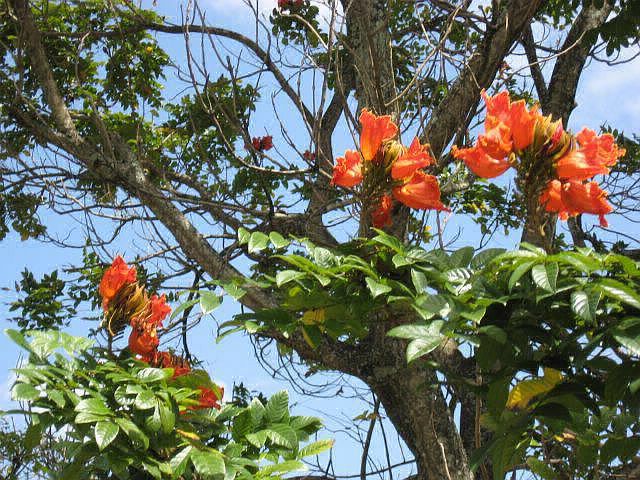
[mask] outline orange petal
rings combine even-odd
[[[513,146],[516,151],[521,151],[530,146],[533,142],[535,127],[537,121],[540,115],[536,108],[528,109],[524,100],[520,100],[511,104],[510,115],[510,124]]]
[[[363,179],[361,156],[357,151],[351,150],[346,150],[344,157],[337,157],[333,172],[333,176],[331,184],[338,185],[344,187],[352,187],[360,183]]]
[[[410,208],[419,209],[450,210],[441,202],[439,185],[436,178],[421,171],[416,171],[404,184],[393,189],[393,195],[399,201]]]
[[[593,157],[587,157],[582,149],[570,149],[556,164],[556,171],[557,175],[560,179],[580,181],[589,179],[598,174],[605,174],[609,173],[609,169],[603,164],[597,162],[597,158]]]
[[[496,117],[487,117],[484,125],[491,126],[486,129],[486,134],[478,136],[478,146],[488,155],[496,159],[501,159],[506,157],[512,152],[511,132],[508,126],[502,122]]]
[[[620,157],[624,156],[626,152],[625,148],[620,148],[615,142],[613,135],[606,133],[599,136],[592,130],[585,128],[575,136],[580,145],[580,149],[591,162],[604,165],[610,167],[615,165]]]
[[[508,124],[510,117],[510,108],[511,104],[508,91],[503,91],[493,96],[489,96],[483,88],[481,94],[486,104],[487,116],[497,117],[502,123]]]
[[[391,170],[391,175],[394,180],[409,177],[417,170],[435,163],[428,150],[429,144],[421,145],[419,139],[415,137],[407,151],[398,157],[396,161],[393,164]]]
[[[98,289],[103,301],[103,309],[106,311],[110,302],[117,293],[125,284],[136,282],[136,267],[128,267],[128,266],[119,254],[113,261],[111,266],[105,271],[99,285]]]
[[[484,178],[493,178],[502,174],[512,166],[506,158],[498,159],[492,157],[486,153],[483,149],[476,145],[472,148],[458,149],[455,145],[452,151],[453,157],[463,160],[469,169],[478,176]]]
[[[373,161],[381,148],[383,142],[392,138],[398,133],[398,128],[388,115],[382,116],[378,116],[374,114],[367,109],[363,109],[359,119],[362,127],[360,138],[360,147],[364,161]]]

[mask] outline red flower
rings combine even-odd
[[[626,150],[617,146],[613,135],[608,133],[598,136],[594,131],[584,127],[575,137],[580,145],[580,150],[588,158],[595,163],[610,167],[616,164],[619,158],[625,155]]]
[[[547,212],[557,213],[561,220],[567,220],[567,218],[576,214],[576,212],[571,211],[564,203],[562,199],[562,183],[558,180],[551,180],[539,199]]]
[[[252,145],[254,149],[261,152],[269,150],[273,147],[272,136],[268,135],[263,137],[252,137]]]
[[[586,213],[598,215],[601,227],[608,227],[608,223],[603,215],[613,212],[613,207],[607,202],[607,192],[602,190],[597,183],[593,181],[586,183],[572,181],[563,184],[562,197],[563,202],[571,209],[579,213]]]
[[[303,158],[307,161],[309,162],[313,162],[315,159],[315,153],[308,151],[310,150],[305,150],[303,154]]]
[[[367,109],[363,109],[359,119],[362,126],[360,138],[360,146],[362,155],[365,161],[373,161],[380,150],[383,142],[392,138],[398,133],[398,128],[388,115],[382,116],[378,116],[372,113]],[[381,156],[378,159],[380,162]]]
[[[448,211],[449,209],[441,203],[439,186],[436,178],[421,171],[416,171],[405,183],[400,186],[393,188],[393,194],[396,199],[408,207],[416,209],[426,209],[443,210]]]
[[[485,134],[478,137],[477,146],[481,148],[486,154],[496,159],[500,159],[504,158],[510,154],[512,150],[511,132],[508,126],[497,119],[497,117],[487,117],[485,122],[486,128]]]
[[[487,117],[496,117],[501,122],[508,125],[510,121],[511,111],[511,103],[508,91],[503,91],[493,96],[489,96],[483,88],[481,95],[484,100],[486,105]]]
[[[533,143],[535,126],[540,114],[535,107],[530,110],[528,109],[524,100],[520,100],[511,104],[509,119],[509,126],[511,131],[511,135],[513,143],[513,148],[517,151],[521,151],[527,148]]]
[[[195,410],[207,408],[213,408],[220,409],[221,407],[219,403],[224,393],[224,389],[222,387],[218,387],[220,391],[220,396],[213,390],[209,388],[203,387],[199,387],[200,392],[200,396],[198,400],[198,405],[189,407],[190,410]]]
[[[512,166],[507,158],[497,159],[488,155],[480,146],[475,146],[471,148],[459,149],[455,145],[451,152],[455,158],[462,159],[470,170],[476,175],[483,178],[493,178],[502,174]]]
[[[143,360],[147,361],[150,365],[161,368],[172,368],[174,371],[172,378],[176,378],[190,372],[191,368],[188,362],[182,358],[166,351],[162,351],[160,352],[155,352],[151,355],[143,358]]]
[[[164,319],[171,312],[171,308],[166,303],[166,297],[164,294],[159,297],[155,294],[150,297],[148,309],[150,310],[150,315],[147,321],[156,327],[162,327],[162,323]]]
[[[391,175],[394,180],[409,177],[417,170],[435,163],[428,150],[429,146],[428,144],[422,145],[416,136],[408,149],[396,159],[391,168]]]
[[[596,182],[589,182],[585,183],[577,181],[571,181],[562,183],[558,180],[553,180],[549,184],[539,199],[544,206],[546,211],[551,212],[558,213],[560,219],[565,220],[569,217],[585,213],[599,215],[600,226],[607,227],[608,223],[603,215],[613,212],[613,207],[608,203],[606,192],[602,190]]]
[[[391,218],[392,200],[391,196],[387,195],[383,195],[380,200],[380,203],[378,207],[372,214],[373,226],[376,228],[382,228],[391,224]]]
[[[352,187],[360,183],[363,179],[361,157],[357,151],[351,150],[347,150],[344,157],[337,157],[333,172],[333,177],[331,183],[337,185],[345,187]]]
[[[606,165],[602,163],[598,163],[597,158],[593,156],[587,156],[582,149],[577,149],[573,148],[566,153],[556,164],[556,174],[560,179],[580,181],[589,179],[598,174],[608,174],[609,170]]]
[[[105,271],[102,278],[98,289],[103,301],[102,304],[103,310],[107,311],[110,302],[125,284],[136,282],[136,267],[128,267],[122,257],[118,255],[113,261],[112,265]]]
[[[133,328],[128,340],[129,350],[134,354],[141,355],[143,359],[148,358],[154,354],[159,344],[159,340],[157,336],[157,333],[155,328],[144,325],[137,324]]]

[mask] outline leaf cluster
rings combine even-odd
[[[287,392],[277,393],[265,403],[255,398],[246,406],[227,404],[220,410],[193,410],[197,405],[201,386],[217,389],[205,372],[200,369],[172,380],[173,369],[149,368],[146,364],[124,356],[114,358],[102,349],[93,348],[90,340],[54,331],[22,333],[9,329],[8,335],[29,353],[29,361],[16,370],[17,378],[12,390],[13,398],[28,404],[31,419],[30,436],[37,443],[42,433],[52,431],[64,437],[66,465],[51,478],[91,478],[107,474],[123,479],[134,478],[176,479],[237,478],[246,479],[276,477],[304,467],[300,461],[304,456],[316,454],[331,446],[331,442],[321,441],[304,446],[300,445],[321,427],[317,418],[290,416]]]

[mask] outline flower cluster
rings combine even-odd
[[[159,344],[158,329],[163,328],[163,321],[171,311],[164,294],[160,296],[155,294],[149,297],[144,288],[137,283],[137,273],[135,267],[129,267],[121,256],[117,256],[104,273],[99,286],[99,292],[102,298],[102,305],[110,334],[114,336],[114,330],[119,331],[118,325],[122,325],[122,318],[128,319],[132,330],[129,336],[128,345],[130,352],[138,358],[154,367],[173,369],[173,379],[189,374],[191,370],[189,363],[182,358],[170,352],[158,350]],[[220,408],[219,401],[222,397],[224,391],[218,387],[217,391],[203,386],[197,388],[201,391],[197,406],[190,407],[190,409],[210,408]]]
[[[260,152],[270,150],[273,146],[272,136],[270,135],[260,137],[252,137],[252,145],[254,149]]]
[[[539,199],[547,212],[557,213],[560,219],[565,220],[569,217],[584,213],[599,215],[601,227],[608,225],[604,215],[611,212],[612,208],[607,199],[607,195],[592,178],[599,174],[608,174],[610,169],[626,151],[617,146],[611,134],[598,135],[592,130],[585,128],[575,136],[565,131],[560,120],[553,122],[551,116],[543,116],[536,107],[529,109],[523,100],[512,102],[506,90],[491,97],[483,91],[482,95],[486,105],[485,133],[479,136],[475,145],[470,148],[458,149],[455,145],[452,152],[455,158],[463,160],[470,170],[480,177],[489,178],[497,177],[512,167],[516,168],[522,178],[541,178],[545,180]]]
[[[298,8],[302,6],[304,2],[304,0],[278,0],[278,8],[282,9],[287,8]]]
[[[435,162],[429,152],[429,145],[423,145],[416,137],[407,149],[395,139],[398,133],[398,127],[389,116],[378,116],[364,108],[359,119],[361,124],[360,151],[347,150],[343,156],[337,158],[333,170],[332,184],[350,188],[363,183],[363,194],[367,200],[371,199],[376,207],[372,214],[373,225],[379,228],[391,224],[391,214],[394,200],[414,209],[448,210],[441,202],[439,185],[435,177],[421,170]]]

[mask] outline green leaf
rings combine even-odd
[[[24,436],[23,442],[25,449],[32,450],[38,446],[41,442],[42,438],[43,424],[41,423],[31,423],[27,429]]]
[[[404,245],[395,237],[388,234],[381,230],[373,229],[379,234],[372,238],[372,241],[386,246],[393,250],[397,253],[403,253],[405,250]]]
[[[598,284],[602,291],[609,296],[640,310],[640,296],[632,289],[618,281],[611,279],[601,279]]]
[[[527,466],[529,467],[532,473],[540,477],[545,480],[554,480],[558,478],[557,473],[546,463],[535,457],[528,457],[526,461]]]
[[[237,233],[239,244],[242,245],[249,243],[249,241],[251,234],[249,231],[242,227],[240,227]]]
[[[167,379],[171,377],[171,373],[169,369],[152,368],[151,367],[147,368],[144,368],[137,372],[136,377],[145,383],[153,383],[161,381]]]
[[[161,426],[163,433],[168,434],[172,432],[174,428],[176,421],[176,417],[174,411],[163,403],[159,403],[158,407],[160,418]]]
[[[437,322],[437,329],[435,329],[430,325],[418,325],[414,324],[408,325],[401,325],[392,329],[386,333],[388,336],[398,338],[411,339],[434,336],[434,331],[438,332],[443,322]]]
[[[470,263],[470,267],[474,269],[478,269],[484,266],[500,255],[507,251],[503,248],[490,248],[480,252],[472,259]]]
[[[270,465],[259,470],[257,476],[260,478],[271,476],[273,473],[277,473],[282,474],[291,472],[295,471],[306,470],[306,466],[302,462],[295,460],[288,460],[283,462],[272,465]]]
[[[243,289],[237,285],[233,283],[229,282],[230,283],[219,283],[219,284],[227,295],[231,296],[234,300],[238,300],[246,294],[246,290]]]
[[[297,448],[298,440],[295,431],[288,425],[281,423],[276,423],[269,426],[265,431],[268,439],[273,443],[280,446],[291,449]]]
[[[594,322],[596,318],[596,312],[602,293],[596,290],[590,290],[586,291],[578,290],[573,292],[572,292],[570,301],[572,311],[579,317],[589,322]]]
[[[288,247],[290,243],[290,242],[283,237],[280,233],[276,232],[270,232],[269,237],[270,240],[276,249],[283,249]]]
[[[269,237],[265,234],[261,232],[253,232],[250,237],[248,244],[248,253],[256,253],[261,251],[265,249],[269,244]]]
[[[538,264],[533,267],[531,272],[534,283],[539,287],[550,292],[555,292],[556,288],[556,283],[558,272],[558,265],[555,263],[543,264]]]
[[[175,477],[183,476],[186,470],[190,456],[193,447],[188,446],[178,452],[169,462],[172,470]]]
[[[205,477],[212,477],[218,475],[224,475],[226,470],[225,466],[224,457],[221,453],[214,449],[201,450],[193,449],[189,455],[197,473]]]
[[[632,336],[628,335],[625,331],[621,330],[617,330],[613,335],[616,340],[623,346],[636,356],[640,356],[640,336]]]
[[[425,294],[417,297],[413,306],[418,313],[426,320],[427,320],[437,315],[444,318],[449,315],[451,308],[446,297],[438,294],[432,295]]]
[[[12,392],[12,399],[16,401],[31,401],[37,399],[40,395],[40,393],[33,385],[24,383],[18,383],[13,387]]]
[[[176,309],[171,312],[170,319],[172,320],[175,318],[184,311],[192,307],[196,304],[197,304],[199,300],[198,298],[194,298],[194,299],[189,300],[179,305]]]
[[[280,287],[292,281],[305,277],[306,273],[294,270],[284,270],[276,273],[276,286]]]
[[[486,325],[478,328],[478,333],[487,336],[491,338],[500,344],[505,344],[507,340],[507,333],[503,329],[498,327],[494,325]]]
[[[517,283],[531,268],[531,267],[537,263],[537,261],[526,261],[519,264],[513,271],[509,279],[508,283],[508,287],[511,292]],[[497,258],[501,258],[504,256],[502,255]]]
[[[389,286],[378,282],[369,277],[368,276],[365,280],[373,298],[375,298],[381,295],[392,291],[392,288]]]
[[[141,450],[147,450],[149,447],[149,438],[139,429],[137,425],[130,420],[122,417],[118,417],[114,419],[119,426],[126,434],[130,440],[134,448]]]
[[[317,455],[323,452],[332,448],[334,444],[334,440],[324,439],[312,443],[300,449],[298,456],[301,458],[307,457],[308,456]]]
[[[415,269],[411,269],[411,278],[414,286],[418,294],[422,293],[428,286],[428,282],[425,274]]]
[[[16,330],[12,329],[5,329],[4,332],[11,340],[22,348],[28,351],[32,351],[30,346],[22,333]]]
[[[446,337],[439,332],[444,324],[444,321],[434,321],[428,326],[426,330],[422,330],[419,337],[415,338],[407,347],[406,355],[407,357],[407,362],[412,362],[413,360],[429,353],[439,346]]]
[[[107,421],[100,421],[95,424],[94,428],[94,432],[96,443],[100,451],[102,451],[110,444],[114,441],[118,434],[120,429],[118,425],[115,423]]]
[[[100,421],[104,421],[108,419],[108,415],[100,415],[92,413],[86,412],[79,412],[76,416],[74,422],[77,424],[91,423],[95,423]]]
[[[463,247],[456,251],[451,254],[450,259],[453,267],[467,267],[471,261],[474,255],[474,248],[470,246],[466,246],[468,247]]]
[[[221,297],[217,295],[213,292],[205,290],[200,290],[199,293],[200,296],[199,301],[200,307],[203,314],[206,315],[210,313],[216,309],[220,305],[222,301]]]
[[[283,390],[272,395],[265,407],[265,412],[268,419],[272,422],[279,422],[283,420],[288,413],[289,403],[289,397],[287,391]]]
[[[107,407],[103,400],[94,397],[82,400],[76,405],[75,410],[77,412],[94,414],[95,415],[111,415],[112,411]]]
[[[157,405],[157,401],[153,392],[146,390],[137,394],[134,403],[135,407],[140,410],[145,410],[153,408]]]

